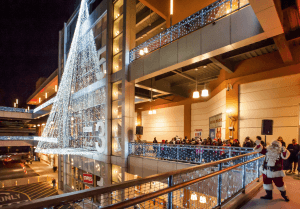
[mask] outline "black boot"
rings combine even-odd
[[[286,202],[289,202],[289,199],[287,195],[286,197],[286,191],[280,191],[281,193],[282,198],[283,197]]]
[[[261,199],[273,200],[271,199],[273,199],[272,194],[272,190],[266,190],[267,195],[266,196],[262,196]]]

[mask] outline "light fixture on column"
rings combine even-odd
[[[206,88],[206,84],[204,84],[204,89],[202,91],[201,95],[202,97],[206,97],[209,96],[208,91]]]
[[[228,114],[228,118],[229,118],[233,121],[237,120],[235,119],[236,118],[232,116],[232,109],[227,109],[226,112]]]
[[[55,92],[59,91],[58,90],[58,86],[56,84],[55,86]]]
[[[147,47],[145,47],[145,48],[140,50],[139,53],[142,57],[143,55],[148,53],[149,52]]]
[[[46,92],[45,94],[45,98],[47,99],[47,95],[48,96]]]
[[[193,93],[193,98],[196,99],[200,97],[199,91],[197,89],[197,77],[196,80],[196,89]]]

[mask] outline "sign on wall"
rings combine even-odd
[[[194,135],[195,139],[198,139],[202,137],[202,129],[195,129],[194,131]]]
[[[91,174],[85,174],[87,173],[83,174],[83,179],[84,183],[91,184],[93,184],[93,175]]]
[[[209,127],[210,129],[215,128],[222,127],[222,113],[219,114],[214,116],[213,116],[209,118]]]

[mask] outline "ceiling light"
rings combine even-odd
[[[151,109],[149,112],[149,115],[152,115],[153,113]]]
[[[191,196],[191,200],[195,201],[196,199],[197,201],[197,196],[194,192]]]
[[[152,113],[155,114],[156,114],[156,110],[153,110]]]
[[[203,65],[203,68],[207,68],[206,64],[204,67]]]
[[[58,88],[57,87],[59,86],[55,85],[55,92],[57,92]]]
[[[144,50],[141,49],[139,53],[141,56],[144,55]]]
[[[206,197],[204,196],[200,196],[200,203],[206,203]]]
[[[146,48],[148,47],[144,48],[144,52],[145,54],[148,53],[148,48]]]
[[[196,89],[193,93],[193,97],[194,99],[198,99],[200,96],[199,91],[197,89],[197,77],[196,79]]]
[[[196,99],[200,97],[199,91],[194,91],[193,94],[193,98]]]
[[[201,95],[202,97],[206,97],[209,96],[208,90],[206,89],[206,85],[205,83],[204,88],[202,91]]]

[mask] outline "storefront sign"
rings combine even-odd
[[[217,139],[221,138],[221,128],[217,128],[217,132],[216,137]]]
[[[201,129],[195,129],[195,132],[201,132],[203,130]]]
[[[91,174],[83,174],[83,179],[84,183],[93,184],[93,175]]]
[[[26,195],[22,193],[11,191],[6,191],[4,190],[0,192],[0,205],[4,205],[13,203],[23,201],[30,200],[30,198]]]
[[[216,115],[209,118],[209,127],[210,129],[215,128],[222,127],[222,113],[217,115]]]

